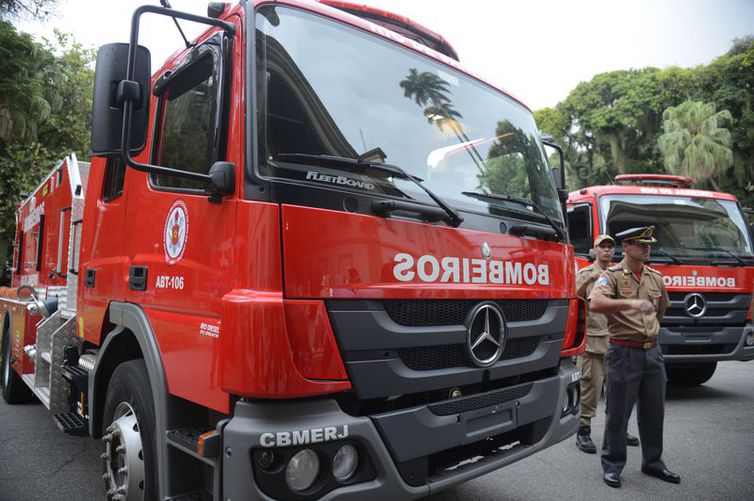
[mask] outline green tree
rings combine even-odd
[[[41,19],[45,18],[51,14],[51,8],[58,0],[0,0],[0,18],[18,17],[32,17]]]
[[[53,41],[34,42],[28,35],[17,33],[9,23],[0,21],[0,131],[0,265],[4,263],[14,238],[15,218],[15,206],[21,198],[21,193],[31,191],[59,159],[74,151],[82,161],[89,155],[91,100],[93,88],[93,72],[90,67],[94,57],[94,50],[84,48],[68,35],[56,33]]]
[[[624,172],[665,172],[664,157],[659,147],[658,137],[663,133],[663,111],[689,100],[715,103],[717,110],[728,110],[733,118],[726,126],[731,136],[732,163],[717,169],[712,180],[721,190],[735,194],[745,205],[754,205],[754,37],[746,36],[733,40],[730,50],[709,64],[690,68],[671,67],[659,70],[652,68],[604,73],[580,84],[557,107],[538,111],[536,117],[541,130],[551,135],[564,146],[569,184],[571,188],[610,182],[614,175]]]
[[[669,107],[663,114],[663,133],[658,139],[659,148],[663,155],[666,167],[673,173],[693,177],[703,183],[709,183],[718,189],[715,179],[721,171],[732,163],[733,157],[731,147],[732,141],[730,131],[723,126],[732,121],[731,113],[727,110],[717,111],[715,104],[688,100],[675,107]]]

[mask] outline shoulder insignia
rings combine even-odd
[[[608,268],[607,271],[617,272],[618,271],[623,271],[620,265],[615,265]]]
[[[589,265],[578,270],[577,274],[582,274],[580,273],[586,272],[591,270],[591,268]]]
[[[646,265],[643,267],[648,271],[654,273],[658,275],[662,275],[662,273],[661,272]]]
[[[608,284],[609,282],[608,278],[606,276],[602,275],[603,276],[600,276],[596,282],[596,286],[604,286]]]

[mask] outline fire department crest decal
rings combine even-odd
[[[165,222],[164,231],[164,245],[166,262],[170,265],[176,264],[183,257],[185,250],[189,232],[189,223],[187,205],[181,200],[176,200],[171,207]]]

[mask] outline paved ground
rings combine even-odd
[[[617,491],[602,484],[598,455],[587,455],[577,450],[572,439],[528,459],[460,486],[432,499],[444,501],[488,499],[493,500],[524,500],[528,501],[561,499],[586,500],[616,499],[637,500],[754,500],[754,363],[729,362],[721,364],[712,380],[700,388],[669,390],[666,409],[665,459],[668,465],[683,477],[680,485],[667,484],[640,473],[640,451],[629,447],[629,460],[623,476],[624,486]],[[0,398],[0,501],[73,500],[103,499],[99,442],[88,438],[70,437],[59,432],[42,405],[7,406]],[[595,440],[599,447],[604,419],[602,413],[593,424]],[[634,418],[631,431],[637,434]]]

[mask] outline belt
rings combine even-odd
[[[610,344],[614,345],[627,347],[646,350],[649,350],[653,348],[657,345],[657,339],[653,339],[652,341],[642,342],[631,341],[611,338],[609,341]]]

